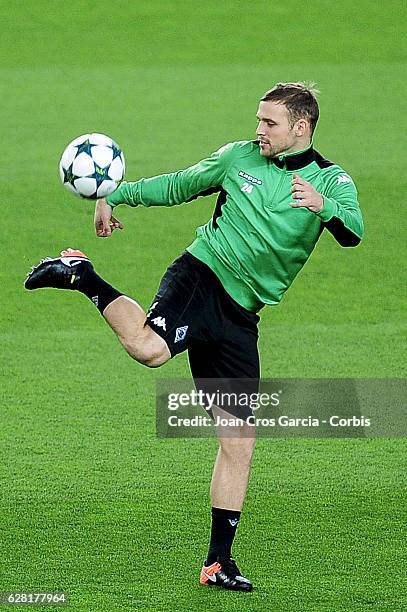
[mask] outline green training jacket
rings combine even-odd
[[[341,167],[323,158],[311,145],[306,150],[269,159],[261,155],[257,141],[240,141],[225,145],[209,157],[181,171],[131,182],[123,182],[107,200],[112,207],[123,203],[133,206],[174,206],[217,191],[219,194],[213,216],[207,224],[197,229],[197,238],[187,249],[194,256],[208,265],[219,278],[227,292],[244,308],[256,313],[263,305],[278,303],[311,254],[323,230],[327,229],[342,246],[356,246],[363,236],[363,222],[354,181]],[[313,185],[323,196],[323,208],[318,214],[303,208],[292,208],[291,183],[294,172]]]

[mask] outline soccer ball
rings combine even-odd
[[[82,198],[93,199],[106,197],[116,189],[122,180],[125,172],[125,160],[122,152],[116,143],[108,136],[96,133],[82,135],[75,139],[67,146],[62,155],[59,166],[59,170],[62,183],[69,191]]]

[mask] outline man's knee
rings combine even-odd
[[[235,435],[219,438],[219,442],[222,452],[230,458],[230,460],[242,465],[250,465],[255,445],[255,438],[253,429],[250,431],[239,432],[247,434],[244,436]]]
[[[123,339],[122,343],[128,354],[134,359],[140,363],[148,367],[153,368],[159,367],[165,363],[172,357],[165,341],[148,326],[145,326],[142,331],[136,336]]]
[[[155,351],[146,351],[141,357],[138,361],[142,364],[150,368],[156,368],[161,366],[165,364],[169,360],[171,356],[167,347],[167,351],[163,346],[163,348]]]

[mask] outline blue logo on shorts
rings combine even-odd
[[[176,331],[174,343],[184,340],[186,336],[188,328],[188,326],[184,326],[177,328]]]

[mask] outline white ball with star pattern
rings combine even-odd
[[[125,167],[124,155],[118,145],[108,136],[96,133],[82,135],[75,139],[67,146],[62,155],[59,166],[60,177],[63,184],[69,191],[82,198],[91,199],[103,198],[114,192],[124,177]]]

